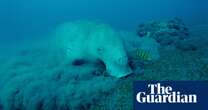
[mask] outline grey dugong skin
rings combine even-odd
[[[76,21],[74,22],[68,22],[61,25],[56,29],[55,35],[56,41],[59,47],[63,49],[65,52],[67,57],[67,61],[72,63],[74,60],[79,59],[84,59],[92,61],[94,61],[98,59],[104,62],[105,66],[106,66],[106,70],[110,75],[118,78],[123,77],[131,73],[132,73],[132,71],[128,64],[128,59],[126,51],[122,40],[118,33],[118,32],[111,28],[111,26],[101,23],[97,22],[85,21]]]

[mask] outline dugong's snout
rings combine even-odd
[[[115,61],[107,63],[106,66],[107,72],[111,75],[118,78],[121,78],[133,73],[133,72],[129,65],[128,64],[128,58],[126,57],[122,57],[120,58]]]

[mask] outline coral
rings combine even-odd
[[[144,37],[145,36],[149,33],[150,33],[150,37],[154,38],[157,42],[164,46],[171,45],[175,46],[176,47],[183,50],[195,50],[196,48],[196,46],[189,40],[190,38],[190,32],[186,25],[184,24],[182,20],[178,18],[173,18],[175,19],[164,21],[155,21],[147,23],[146,23],[139,25],[138,33],[137,33],[140,37]]]

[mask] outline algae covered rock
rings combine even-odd
[[[184,50],[195,50],[196,48],[196,46],[189,40],[190,38],[190,34],[189,30],[185,24],[184,24],[182,20],[178,18],[173,18],[175,19],[160,21],[155,21],[147,23],[141,24],[139,26],[137,33],[140,37],[142,37],[146,36],[149,32],[150,36],[151,37],[155,39],[155,40],[163,46],[171,45],[176,47],[177,48]]]

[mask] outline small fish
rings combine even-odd
[[[150,52],[146,50],[142,49],[137,49],[136,52],[136,58],[140,60],[148,61],[151,60]]]

